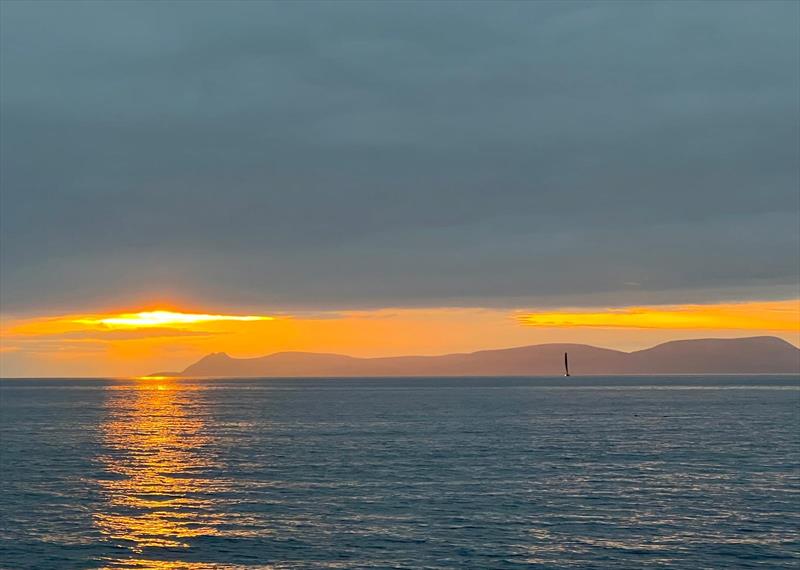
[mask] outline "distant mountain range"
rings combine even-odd
[[[800,373],[800,349],[777,337],[762,336],[736,339],[703,339],[672,341],[647,349],[629,353],[579,344],[544,344],[514,348],[432,356],[414,356],[363,358],[334,354],[302,352],[282,352],[255,358],[233,358],[224,353],[211,353],[181,372],[161,372],[153,375],[196,377],[316,377],[331,376],[354,377],[389,376],[504,376],[563,375],[563,354],[569,353],[570,371],[573,375],[660,374]]]

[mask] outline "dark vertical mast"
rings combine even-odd
[[[564,355],[565,376],[565,377],[569,377],[570,375],[569,371],[568,358],[568,353],[565,352]]]

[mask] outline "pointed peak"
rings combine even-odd
[[[207,355],[201,359],[201,361],[224,360],[229,360],[232,358],[225,352],[215,352]]]

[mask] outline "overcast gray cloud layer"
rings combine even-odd
[[[178,294],[233,306],[531,305],[560,303],[698,301],[797,294],[799,226],[800,6],[797,2],[485,3],[48,2],[2,2],[2,309],[8,313],[43,307],[64,309]]]

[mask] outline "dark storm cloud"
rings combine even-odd
[[[2,300],[6,313],[38,306],[65,307],[187,293],[205,301],[239,305],[330,306],[701,301],[721,298],[797,295],[800,50],[800,5],[794,2],[496,3],[246,3],[3,2],[2,7]]]

